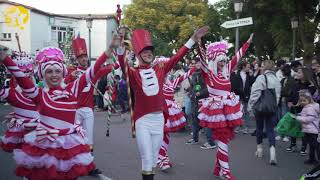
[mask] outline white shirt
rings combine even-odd
[[[240,75],[243,83],[243,90],[245,88],[246,78],[247,75],[246,72],[242,71],[240,71]]]

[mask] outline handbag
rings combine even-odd
[[[272,116],[276,114],[278,106],[277,107],[276,93],[274,88],[272,89],[268,88],[268,83],[266,75],[264,75],[265,80],[266,84],[266,89],[261,91],[261,95],[257,102],[255,104],[253,108],[255,114],[259,116]]]

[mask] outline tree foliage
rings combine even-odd
[[[189,19],[189,15],[191,15],[193,22],[196,26],[200,26],[204,25],[208,16],[208,8],[207,1],[199,0],[133,0],[131,4],[127,6],[124,10],[124,23],[132,29],[143,28],[147,29],[151,32],[153,36],[153,40],[156,47],[156,54],[161,55],[171,55],[173,50],[177,50],[192,34],[193,30],[193,26]]]
[[[303,56],[307,63],[310,63],[310,57],[314,55],[317,51],[317,47],[319,47],[319,43],[313,43],[318,35],[319,37],[319,23],[320,21],[319,0],[310,0],[306,1],[294,0],[244,0],[244,6],[242,14],[241,12],[241,17],[253,17],[254,25],[246,27],[241,27],[241,40],[247,39],[247,34],[251,32],[255,33],[254,41],[256,54],[259,56],[269,55],[271,58],[290,57],[292,56],[292,39],[291,18],[295,16],[298,17],[299,25],[297,36],[297,56]],[[224,21],[234,19],[235,16],[233,8],[233,2],[229,0],[223,0],[215,5]],[[232,41],[234,36],[232,31],[225,31],[226,35],[230,35]]]

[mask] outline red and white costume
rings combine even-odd
[[[174,101],[174,92],[178,85],[192,75],[196,70],[195,66],[183,75],[173,80],[167,80],[165,84],[163,86],[163,91],[166,103],[166,111],[165,119],[164,136],[162,144],[159,153],[158,160],[158,164],[160,168],[164,168],[172,166],[169,159],[168,152],[168,148],[170,139],[169,132],[175,132],[182,128],[186,126],[186,119],[181,107],[178,103]]]
[[[93,84],[95,84],[99,78],[100,79],[103,76],[109,73],[112,69],[112,65],[109,65],[109,66],[101,68],[92,81],[88,83],[84,89],[80,92],[79,93],[77,101],[78,102],[77,107],[76,115],[76,119],[80,121],[80,123],[83,127],[86,132],[86,134],[88,141],[87,143],[90,145],[93,145],[93,139],[94,119],[94,115],[93,111],[94,105],[94,98],[93,93],[94,89]],[[81,38],[78,36],[77,38],[72,41],[72,46],[75,56],[78,57],[82,55],[87,55],[87,52],[85,40]],[[68,74],[64,81],[65,85],[73,82],[83,74],[85,73],[87,68],[86,67],[78,66],[75,73],[77,76],[72,75],[73,71]],[[116,64],[117,68],[120,66]]]
[[[142,161],[142,172],[143,176],[153,174],[152,170],[156,167],[158,155],[163,138],[164,120],[163,112],[165,109],[165,100],[163,91],[163,87],[166,75],[183,56],[187,53],[194,43],[191,39],[177,53],[166,62],[157,64],[153,66],[151,65],[140,65],[136,68],[125,65],[124,58],[124,49],[118,49],[118,58],[123,72],[126,72],[124,67],[128,66],[128,74],[123,75],[129,75],[130,79],[130,84],[133,90],[135,101],[133,118],[135,122],[136,132],[136,138]],[[140,56],[140,53],[146,48],[153,48],[151,41],[151,37],[148,31],[140,29],[133,31],[132,42],[133,48],[136,56]]]
[[[16,175],[26,177],[31,180],[38,180],[47,179],[64,180],[75,179],[80,176],[85,176],[90,171],[95,168],[89,146],[86,143],[84,132],[78,121],[75,119],[75,115],[78,103],[77,98],[79,94],[93,78],[107,58],[105,52],[97,61],[94,67],[89,68],[80,78],[63,88],[59,86],[54,88],[46,88],[44,89],[35,87],[34,83],[23,74],[12,60],[8,56],[3,62],[16,78],[18,83],[21,87],[23,92],[39,107],[40,119],[40,123],[36,130],[25,135],[25,142],[22,146],[22,150],[14,150],[14,157],[17,163]],[[67,71],[63,64],[63,53],[59,48],[49,47],[44,49],[38,54],[36,59],[39,61],[38,73],[40,78],[44,77],[45,72],[53,66],[61,69],[65,77]]]
[[[39,122],[39,114],[36,106],[32,101],[32,100],[23,96],[21,88],[17,84],[13,77],[10,82],[10,87],[6,88],[0,89],[0,99],[5,99],[13,108],[13,112],[8,116],[12,116],[8,120],[8,129],[0,141],[0,145],[3,150],[7,152],[11,152],[15,149],[20,149],[24,141],[23,140],[24,135],[33,129],[36,128]],[[16,54],[13,60],[18,66],[20,70],[27,75],[33,71],[33,59],[29,56],[24,53]]]
[[[225,42],[211,43],[207,48],[207,56],[209,60],[208,66],[207,67],[206,62],[202,61],[203,68],[202,74],[206,82],[209,94],[209,97],[199,101],[199,113],[198,117],[200,126],[214,129],[213,132],[214,139],[217,140],[218,149],[216,159],[216,165],[213,173],[218,176],[223,176],[229,180],[233,180],[234,178],[231,173],[228,162],[228,143],[234,136],[233,128],[242,124],[242,116],[241,105],[239,101],[239,96],[238,96],[231,92],[230,74],[233,71],[242,55],[244,54],[249,46],[249,43],[245,43],[243,46],[229,63],[225,65],[221,71],[218,71],[217,64],[220,61],[226,61],[227,59],[226,53],[229,45]]]

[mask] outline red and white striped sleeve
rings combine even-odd
[[[69,89],[71,89],[71,92],[77,97],[80,91],[81,93],[82,91],[87,85],[89,83],[93,80],[95,76],[98,72],[99,70],[107,59],[109,57],[105,54],[107,53],[103,53],[97,60],[94,66],[87,69],[85,73],[83,74],[76,80],[72,83],[68,84],[66,88]]]
[[[9,88],[1,88],[0,91],[0,100],[4,100],[8,98],[7,97],[9,96]]]
[[[37,97],[39,93],[39,89],[38,88],[31,79],[26,76],[18,67],[12,60],[9,56],[7,56],[4,61],[4,64],[7,68],[13,75],[16,79],[18,83],[25,95],[34,100]]]
[[[182,82],[192,75],[196,70],[196,67],[192,67],[190,70],[181,76],[175,79],[173,83],[175,89],[181,82]]]
[[[229,72],[235,71],[234,70],[237,64],[242,57],[246,52],[248,48],[250,45],[250,43],[246,42],[238,51],[229,64]]]

